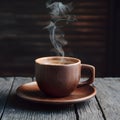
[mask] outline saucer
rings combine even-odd
[[[41,92],[36,82],[29,82],[31,83],[27,83],[22,85],[17,88],[16,92],[17,96],[18,96],[23,99],[26,100],[30,100],[28,101],[35,102],[49,104],[63,104],[76,103],[85,101],[91,98],[96,95],[96,88],[90,85],[86,85],[78,87],[68,96],[60,98],[56,98],[50,97]]]

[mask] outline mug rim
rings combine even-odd
[[[49,66],[47,65],[52,66],[69,66],[79,64],[81,64],[81,60],[77,58],[73,57],[61,56],[48,56],[44,57],[40,57],[36,59],[35,58],[35,63],[39,64],[40,65],[46,65]],[[70,59],[75,61],[75,62],[68,64],[55,64],[54,63],[52,64],[47,63],[49,64],[46,63],[42,63],[43,60],[51,59],[54,58],[61,59],[62,57],[66,59]]]

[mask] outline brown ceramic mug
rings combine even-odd
[[[86,64],[81,64],[81,60],[80,60],[76,58],[70,57],[53,56],[51,57],[45,57],[39,58],[35,60],[35,75],[37,83],[41,91],[47,95],[54,97],[64,97],[69,95],[78,85],[78,84],[82,85],[89,84],[93,83],[95,76],[95,70],[94,66]],[[90,72],[90,76],[87,77],[89,77],[88,80],[84,81],[85,82],[80,82],[81,75],[81,71],[84,69],[89,70]]]

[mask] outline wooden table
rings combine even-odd
[[[97,92],[96,96],[84,102],[68,105],[61,105],[55,106],[29,102],[18,98],[15,93],[16,93],[16,89],[21,85],[25,83],[31,82],[35,78],[27,77],[0,77],[0,119],[3,120],[120,120],[120,78],[96,78],[94,84],[96,86]]]

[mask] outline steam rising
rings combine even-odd
[[[48,29],[49,33],[50,40],[52,44],[54,47],[54,48],[58,55],[60,55],[64,56],[64,52],[62,47],[65,45],[67,45],[67,41],[64,38],[64,34],[61,30],[61,27],[63,26],[59,26],[58,23],[62,21],[66,21],[64,22],[68,23],[75,20],[75,17],[70,16],[69,14],[72,10],[73,9],[72,4],[73,3],[64,4],[61,2],[55,2],[51,3],[50,1],[46,3],[46,7],[48,8],[50,12],[49,12],[51,19],[49,25],[44,28],[47,29]]]

